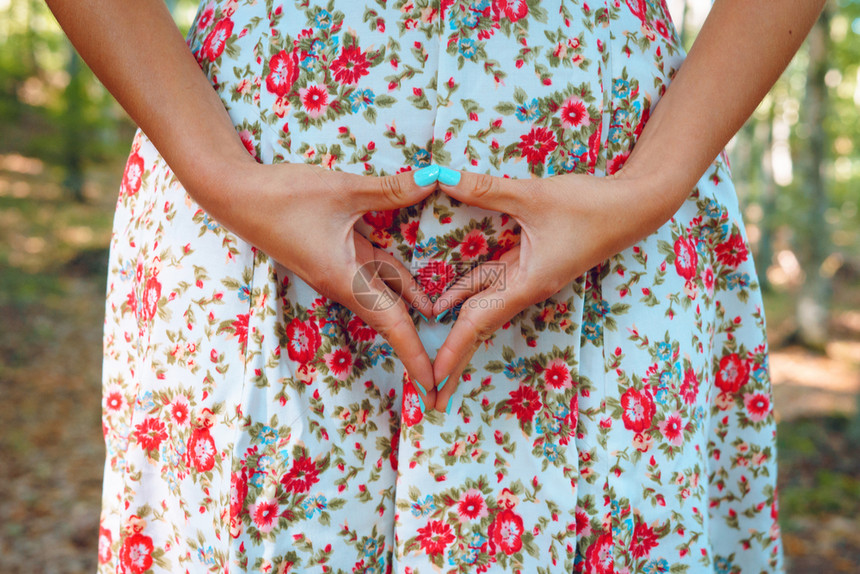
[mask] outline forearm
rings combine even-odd
[[[219,184],[232,168],[254,162],[243,146],[221,101],[190,52],[162,0],[141,0],[133,3],[116,0],[92,0],[81,2],[70,0],[45,0],[82,57],[106,87],[150,139],[179,179],[196,199],[204,204],[220,203],[226,200]]]
[[[708,17],[686,59],[656,107],[619,176],[653,184],[654,217],[664,219],[651,224],[659,225],[674,213],[715,158],[752,113],[783,71],[801,44],[820,12],[824,0],[716,0]]]

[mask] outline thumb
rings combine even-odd
[[[432,165],[427,167],[384,176],[354,176],[361,179],[356,180],[352,189],[361,198],[360,203],[363,211],[382,211],[411,206],[420,202],[437,188],[436,179],[440,167]]]

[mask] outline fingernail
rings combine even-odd
[[[446,414],[450,415],[454,397],[454,395],[452,395],[449,399],[449,400],[446,407]]]
[[[429,323],[431,320],[427,318],[424,314],[419,311],[416,310],[416,311],[425,321]]]
[[[422,413],[427,411],[423,400],[420,394],[419,394],[415,396],[419,397],[418,398]]]
[[[413,385],[419,393],[420,395],[425,396],[426,396],[426,391],[424,390],[422,385],[416,381]]]
[[[461,172],[442,166],[440,166],[437,179],[442,183],[448,185],[456,185],[460,182],[461,176]]]
[[[439,321],[443,317],[449,312],[450,312],[451,308],[449,307],[436,316],[436,321]]]
[[[441,390],[444,386],[450,375],[448,375],[436,386],[437,390]]]
[[[440,172],[440,166],[434,164],[417,170],[413,175],[413,178],[417,186],[426,186],[435,182]]]

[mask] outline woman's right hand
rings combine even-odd
[[[210,200],[203,207],[219,222],[293,272],[320,294],[347,307],[387,340],[413,380],[422,385],[433,396],[424,396],[432,405],[435,397],[433,368],[407,309],[408,304],[426,317],[430,316],[432,303],[406,268],[389,253],[376,247],[355,229],[356,224],[365,212],[390,210],[417,204],[436,189],[435,182],[421,187],[415,183],[412,171],[378,177],[353,174],[301,163],[264,165],[248,162],[224,175],[219,192],[205,194]]]

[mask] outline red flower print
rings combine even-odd
[[[372,341],[376,336],[376,331],[365,323],[359,316],[354,316],[349,322],[347,326],[347,330],[351,336],[351,339],[355,341]]]
[[[212,469],[214,466],[216,450],[215,444],[208,428],[204,427],[195,429],[188,444],[188,455],[197,472],[206,472]]]
[[[282,97],[289,93],[294,83],[298,77],[299,67],[297,53],[295,50],[288,52],[284,50],[271,57],[269,64],[270,73],[266,78],[266,84],[268,91]]]
[[[414,247],[417,241],[417,234],[419,227],[419,220],[413,220],[401,225],[401,233],[403,237],[407,244]]]
[[[136,426],[135,437],[139,445],[146,451],[155,451],[159,449],[161,442],[167,438],[166,426],[162,421],[154,417],[148,417],[141,423]]]
[[[325,363],[334,377],[342,381],[347,379],[352,370],[353,362],[353,358],[348,349],[342,348],[338,348],[332,352],[324,355]]]
[[[748,258],[748,250],[742,237],[738,234],[732,234],[726,241],[716,246],[715,253],[718,260],[725,265],[732,267],[736,267]]]
[[[661,432],[668,443],[674,446],[680,446],[683,442],[683,430],[684,426],[680,414],[676,412],[668,416],[665,420],[658,423],[658,427]]]
[[[695,372],[691,369],[686,369],[684,379],[680,389],[680,392],[686,404],[691,405],[695,403],[698,394],[699,382]]]
[[[318,327],[313,320],[301,321],[294,317],[286,329],[288,355],[291,360],[304,364],[313,360],[321,344],[321,338]]]
[[[328,103],[328,95],[326,87],[312,84],[307,87],[299,90],[300,98],[305,112],[312,118],[316,118],[325,114]]]
[[[122,408],[124,401],[120,386],[115,384],[110,386],[105,390],[104,402],[106,410],[117,411]]]
[[[423,412],[421,408],[417,391],[412,382],[407,382],[404,386],[402,404],[402,415],[405,425],[411,427],[420,422],[423,418]]]
[[[211,61],[216,60],[223,52],[226,46],[226,42],[231,36],[234,24],[228,17],[219,21],[213,28],[203,41],[203,51],[206,57]]]
[[[640,522],[636,524],[630,546],[631,553],[634,558],[639,559],[649,556],[652,549],[658,545],[658,541],[653,529],[644,523]]]
[[[605,533],[600,536],[595,542],[590,545],[586,551],[585,572],[592,574],[612,574],[614,571],[614,564],[612,551],[613,543],[611,534]]]
[[[493,12],[497,21],[503,12],[507,18],[513,22],[515,22],[525,17],[528,13],[528,5],[526,0],[493,0]]]
[[[554,133],[549,129],[544,127],[533,128],[527,135],[520,136],[521,141],[519,146],[522,156],[525,157],[530,165],[540,164],[544,162],[547,155],[557,147],[557,144]]]
[[[508,399],[508,404],[513,414],[523,423],[531,421],[537,411],[542,405],[539,395],[533,388],[522,384],[518,389],[510,392],[510,399]]]
[[[576,519],[576,533],[579,538],[587,538],[591,533],[591,526],[588,514],[582,508],[577,508],[575,515]]]
[[[392,224],[394,219],[400,210],[395,208],[394,210],[370,211],[363,215],[363,220],[378,230],[384,230],[389,228]]]
[[[240,139],[248,152],[252,157],[256,157],[256,150],[253,135],[249,130],[243,130],[239,133]]]
[[[305,493],[309,491],[311,486],[319,481],[318,475],[319,473],[315,462],[309,457],[300,457],[293,460],[290,470],[281,478],[280,482],[288,492],[301,493]]]
[[[683,237],[679,237],[674,244],[674,251],[676,255],[674,263],[678,274],[687,280],[691,280],[695,275],[698,262],[698,256],[694,239]]]
[[[521,550],[522,546],[522,535],[524,531],[523,519],[509,508],[498,513],[489,527],[488,534],[492,554],[498,552],[497,548],[507,555],[513,554]]]
[[[151,568],[153,560],[151,555],[154,548],[151,537],[143,535],[142,533],[136,532],[125,539],[119,553],[121,572],[131,574],[142,574]]]
[[[556,358],[548,365],[543,374],[546,385],[557,390],[569,388],[572,386],[572,381],[569,368],[566,362],[560,358]]]
[[[260,499],[250,507],[249,512],[255,527],[262,533],[267,533],[274,529],[278,519],[279,513],[279,507],[276,500]]]
[[[152,276],[147,279],[144,289],[142,300],[142,309],[144,316],[144,320],[150,320],[154,318],[157,312],[157,306],[161,296],[162,285],[155,276]]]
[[[210,3],[203,11],[198,19],[197,24],[198,29],[202,31],[204,29],[208,26],[212,19],[214,15],[214,9]]]
[[[145,169],[143,158],[136,152],[131,154],[126,164],[121,183],[121,189],[122,193],[128,196],[136,194],[139,190],[142,183],[142,179]]]
[[[250,313],[242,314],[237,315],[236,320],[232,321],[231,328],[233,329],[233,333],[239,340],[240,344],[244,347],[247,343],[249,321]]]
[[[644,23],[646,23],[646,15],[647,7],[646,0],[626,0],[627,5],[631,12]]]
[[[715,385],[723,391],[727,393],[736,393],[743,386],[747,383],[749,376],[749,365],[747,361],[740,358],[738,354],[733,353],[723,357],[720,361],[718,371],[716,375]]]
[[[460,245],[460,251],[464,259],[470,259],[486,255],[488,251],[488,244],[485,236],[480,230],[476,229],[471,231],[465,236]]]
[[[573,128],[590,125],[590,117],[585,103],[580,99],[574,96],[568,99],[563,105],[561,109],[561,113],[562,125],[567,128]]]
[[[589,163],[589,168],[593,171],[596,166],[597,158],[601,148],[601,142],[602,122],[597,122],[597,129],[593,132],[589,138],[589,149],[588,153]]]
[[[241,473],[237,472],[232,472],[231,477],[230,504],[230,517],[238,517],[242,511],[248,492],[247,470],[242,468]]]
[[[455,277],[453,267],[444,261],[431,261],[421,268],[418,273],[418,279],[423,288],[425,293],[429,296],[440,294],[445,290],[449,282],[453,281]]]
[[[447,545],[451,544],[455,539],[450,526],[438,520],[430,520],[426,526],[418,529],[416,538],[425,553],[432,556],[443,553]]]
[[[343,49],[341,53],[330,65],[330,69],[336,81],[342,84],[356,84],[362,76],[368,75],[369,63],[366,56],[358,46],[352,45]]]
[[[747,413],[748,418],[754,422],[759,422],[767,418],[771,410],[770,395],[760,392],[755,393],[749,393],[744,395],[744,403]]]
[[[170,409],[173,420],[179,425],[183,425],[188,422],[189,412],[190,409],[187,398],[183,395],[178,395],[171,404],[171,408]]]
[[[614,155],[608,163],[606,171],[607,175],[611,175],[620,171],[626,162],[629,156],[629,153],[619,153]]]
[[[639,391],[632,387],[627,389],[621,398],[621,405],[623,410],[622,417],[625,428],[637,433],[642,433],[651,427],[653,417],[655,413],[655,407],[653,399],[647,390]]]
[[[469,489],[461,496],[457,504],[458,517],[460,522],[464,522],[478,518],[482,518],[488,516],[488,510],[481,492],[476,489]]]
[[[111,531],[100,526],[99,530],[98,551],[98,560],[100,564],[104,564],[111,560],[112,556],[111,546],[112,542],[112,535]]]
[[[661,19],[655,19],[653,23],[654,27],[660,35],[669,40],[669,30],[667,25],[665,21]]]

